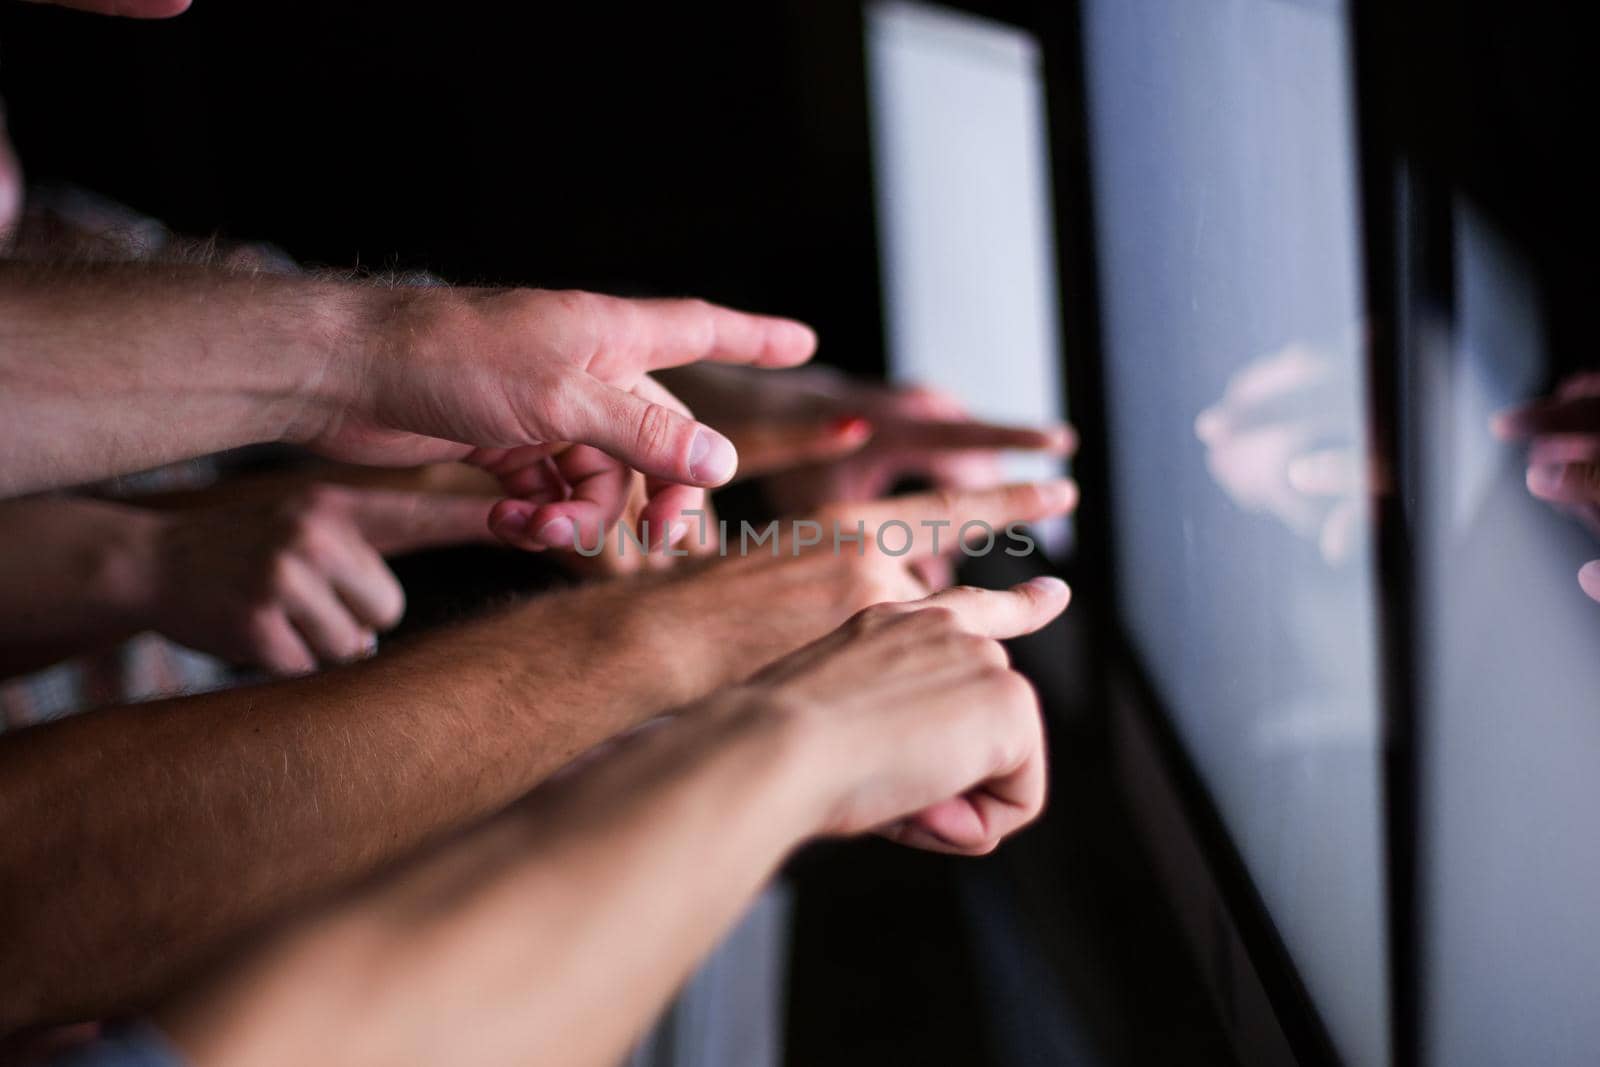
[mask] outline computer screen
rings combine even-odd
[[[1138,660],[1216,808],[1341,1060],[1362,1066],[1388,1062],[1389,1027],[1374,578],[1365,496],[1363,281],[1347,12],[1336,0],[1084,0],[1083,37],[1094,233],[1099,273],[1118,610]]]
[[[1065,420],[1050,172],[1041,56],[1037,41],[1022,29],[939,6],[887,1],[867,8],[867,50],[874,168],[890,375],[897,380],[929,384],[959,397],[976,416],[1024,426]],[[1019,479],[1060,474],[1060,460],[1032,455],[1005,458],[1007,476]],[[1047,545],[1059,548],[1065,527],[1045,531]]]
[[[1590,482],[1557,478],[1600,459],[1600,362],[1589,339],[1587,299],[1576,311],[1579,332],[1563,347],[1554,335],[1537,263],[1470,196],[1454,203],[1454,329],[1437,332],[1423,364],[1429,388],[1413,406],[1422,424],[1419,556],[1422,699],[1417,728],[1420,790],[1418,819],[1422,1042],[1429,1067],[1595,1063],[1600,1053],[1600,838],[1600,583],[1578,578],[1600,554],[1600,514]],[[1501,441],[1490,429],[1498,411],[1543,398],[1589,416],[1528,440]],[[1587,274],[1587,245],[1573,254],[1579,278]],[[1562,483],[1580,490],[1563,497]]]

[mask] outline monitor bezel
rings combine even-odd
[[[1143,827],[1148,848],[1225,1024],[1243,1057],[1252,1062],[1339,1063],[1331,1036],[1200,775],[1136,651],[1115,601],[1117,556],[1110,502],[1115,491],[1106,450],[1105,398],[1081,2],[1042,6],[1034,29],[1044,50],[1054,177],[1067,389],[1083,446],[1073,465],[1088,505],[1078,516],[1080,606],[1097,613],[1099,682],[1120,782]],[[1397,1067],[1414,1061],[1414,762],[1411,749],[1413,680],[1409,530],[1392,480],[1373,502],[1380,653],[1380,746],[1391,1056]],[[1367,419],[1373,469],[1398,470],[1400,454],[1400,341],[1395,327],[1402,304],[1394,137],[1384,121],[1392,15],[1380,4],[1352,0],[1348,5],[1364,287],[1369,325]]]

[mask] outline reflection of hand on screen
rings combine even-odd
[[[1194,431],[1206,447],[1207,466],[1216,481],[1243,509],[1275,516],[1297,534],[1316,542],[1325,560],[1332,564],[1348,558],[1355,544],[1361,512],[1362,475],[1355,433],[1333,359],[1297,342],[1248,364],[1231,378],[1220,400],[1197,415]]]
[[[1531,493],[1577,519],[1600,536],[1600,373],[1590,372],[1567,379],[1552,396],[1503,412],[1494,419],[1493,430],[1501,439],[1529,442],[1527,485]],[[1600,559],[1581,567],[1578,575],[1579,585],[1591,598],[1600,601]]]

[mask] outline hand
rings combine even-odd
[[[1530,442],[1526,482],[1530,493],[1570,514],[1600,536],[1600,372],[1575,375],[1560,386],[1554,396],[1499,414],[1491,426],[1501,440]],[[1577,576],[1581,589],[1595,601],[1600,601],[1600,559],[1584,565]]]
[[[278,498],[173,512],[154,513],[142,554],[148,560],[147,625],[178,642],[239,664],[260,667],[277,674],[296,674],[370,654],[376,647],[376,634],[396,626],[404,611],[404,593],[382,557],[432,546],[493,539],[486,526],[491,498],[318,486]]]
[[[1046,790],[1042,728],[1035,694],[992,638],[1035,630],[1064,609],[1069,594],[1062,582],[1036,580],[1007,592],[951,591],[916,605],[875,608],[744,685],[718,694],[655,729],[639,733],[574,775],[535,792],[491,821],[276,931],[158,1010],[156,1020],[189,1061],[213,1066],[297,1062],[386,1063],[445,1047],[462,1062],[614,1064],[696,960],[733,921],[792,848],[807,838],[887,829],[906,844],[967,854],[985,853],[1040,812]]]
[[[756,715],[781,715],[802,757],[801,779],[824,795],[821,835],[848,835],[877,830],[904,844],[940,851],[982,855],[1036,817],[1043,804],[1046,783],[1042,730],[1036,695],[1027,681],[1013,670],[998,640],[1037,630],[1065,610],[1071,593],[1060,579],[1039,578],[1000,593],[960,586],[914,602],[871,606],[831,634],[772,665],[743,687],[740,697]]]
[[[373,327],[381,339],[372,358],[345,370],[333,395],[299,436],[309,446],[335,458],[392,466],[464,457],[497,473],[511,496],[525,496],[532,505],[497,514],[498,526],[516,522],[535,543],[564,548],[609,526],[624,511],[634,470],[645,475],[650,499],[642,516],[663,531],[683,512],[704,501],[702,489],[729,481],[738,466],[735,448],[724,436],[694,420],[678,400],[649,376],[649,371],[705,360],[762,367],[788,367],[810,358],[816,338],[807,327],[789,320],[744,314],[694,300],[629,300],[578,292],[453,290],[435,287],[397,290]]]
[[[1002,481],[995,460],[1000,451],[1017,450],[1066,455],[1076,444],[1070,427],[1013,427],[974,420],[956,399],[929,388],[858,381],[826,368],[758,375],[735,368],[696,366],[672,373],[669,379],[703,418],[722,429],[739,446],[745,476],[765,475],[768,494],[777,510],[798,515],[829,502],[877,499],[905,478],[925,479],[938,488],[982,488]]]
[[[569,572],[582,579],[600,579],[667,570],[686,559],[703,557],[715,550],[715,545],[687,535],[702,522],[712,529],[716,521],[714,508],[708,499],[699,499],[698,516],[686,516],[665,526],[650,516],[660,514],[659,506],[652,509],[649,480],[636,472],[627,472],[629,486],[621,513],[606,527],[574,539],[574,544],[562,550],[535,538],[532,518],[541,504],[564,499],[561,489],[547,485],[530,487],[534,479],[524,473],[513,482],[522,496],[499,501],[490,513],[489,526],[508,545],[527,551],[553,550],[555,559]],[[608,550],[592,551],[600,545],[611,546]],[[625,542],[628,551],[617,550]],[[690,496],[685,504],[697,502]],[[741,449],[741,464],[746,455]]]
[[[1206,447],[1206,465],[1219,485],[1244,509],[1274,516],[1297,534],[1315,542],[1326,562],[1336,563],[1348,557],[1359,535],[1363,484],[1361,465],[1349,420],[1340,416],[1334,365],[1323,355],[1297,343],[1249,364],[1232,377],[1220,401],[1201,412],[1195,421],[1195,434]]]
[[[621,584],[616,596],[625,606],[601,614],[608,633],[622,648],[661,648],[648,670],[677,702],[686,702],[745,677],[840,625],[854,613],[873,604],[921,599],[930,588],[919,572],[923,563],[959,551],[958,532],[967,523],[984,524],[997,534],[993,552],[1006,550],[1005,530],[1010,524],[1035,521],[1067,513],[1077,504],[1077,486],[1065,479],[976,490],[935,491],[869,502],[828,505],[805,520],[774,523],[774,540],[741,546],[739,529],[728,528],[727,558],[708,559],[665,576]],[[859,524],[863,533],[861,548],[844,541],[835,552],[831,531],[854,534]],[[713,529],[706,542],[720,558],[723,550]]]

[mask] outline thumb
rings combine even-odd
[[[726,427],[728,436],[736,447],[739,458],[739,475],[741,479],[755,477],[808,464],[837,459],[859,450],[872,436],[873,426],[859,416],[821,421],[782,421],[752,422]]]
[[[591,445],[644,474],[680,484],[711,488],[728,482],[734,475],[739,461],[734,444],[718,432],[660,401],[651,400],[584,375],[576,379],[573,408],[560,420],[559,435],[564,440]]]
[[[496,537],[488,528],[488,515],[497,498],[488,496],[424,493],[387,490],[362,490],[355,493],[351,505],[351,516],[362,536],[383,556],[395,555],[431,547],[440,547],[470,542],[494,542]]]

